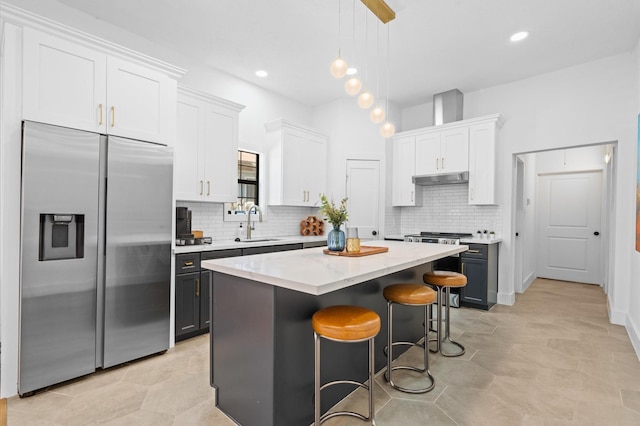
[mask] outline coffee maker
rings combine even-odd
[[[192,233],[191,222],[192,224],[192,212],[186,207],[176,207],[176,245],[191,245],[195,243],[193,234]]]

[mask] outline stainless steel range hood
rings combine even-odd
[[[462,183],[468,182],[469,178],[469,174],[466,170],[465,172],[460,172],[443,174],[427,175],[417,175],[412,177],[412,182],[417,185],[426,186],[445,184],[449,184]]]

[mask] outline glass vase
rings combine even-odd
[[[343,251],[345,247],[346,242],[345,233],[341,230],[339,226],[334,226],[334,228],[328,232],[328,237],[327,244],[329,251]]]

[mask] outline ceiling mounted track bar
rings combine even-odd
[[[384,0],[360,0],[373,14],[377,16],[380,21],[385,24],[396,18],[395,12],[386,4]]]

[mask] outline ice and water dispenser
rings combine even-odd
[[[71,259],[84,257],[84,214],[40,214],[39,245],[39,261]]]

